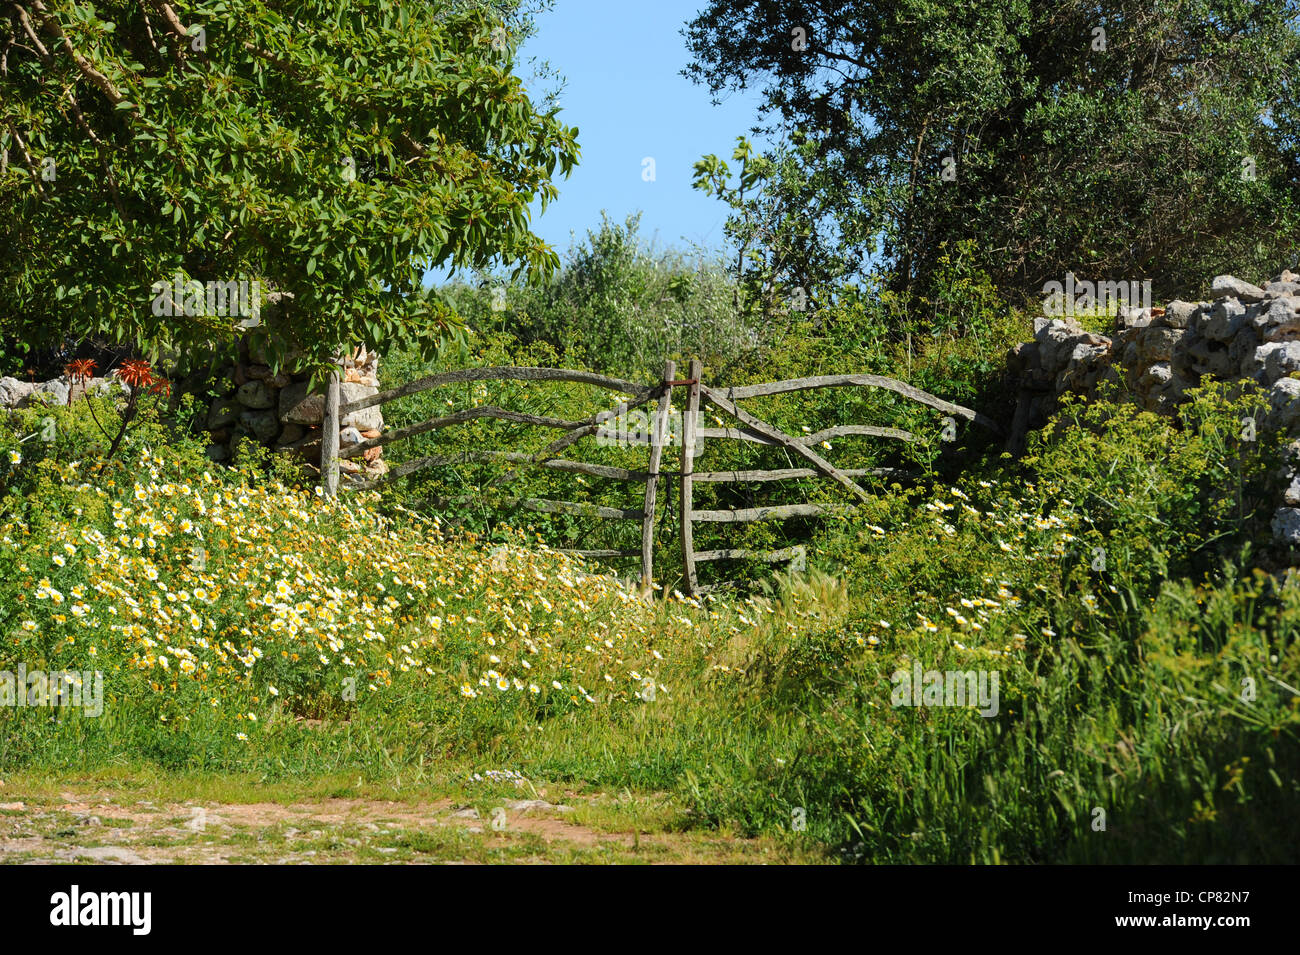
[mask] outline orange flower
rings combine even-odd
[[[130,359],[123,362],[119,370],[119,379],[134,390],[155,387],[156,380],[148,362],[140,359]]]
[[[82,359],[73,361],[65,365],[65,373],[74,383],[87,381],[93,377],[97,366],[96,362],[92,359]]]

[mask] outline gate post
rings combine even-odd
[[[666,437],[672,398],[672,387],[670,383],[675,377],[676,363],[669,359],[665,364],[663,376],[662,389],[652,427],[649,459],[643,511],[641,566],[642,570],[641,585],[644,591],[650,591],[653,584],[653,548],[656,499],[661,460]]]
[[[689,366],[689,380],[687,406],[684,416],[681,460],[680,513],[680,531],[684,580],[684,585],[687,595],[693,596],[698,586],[693,542],[692,511],[693,462],[696,451],[700,390],[699,382],[702,370],[701,362],[697,359],[692,359]]]
[[[338,372],[331,372],[327,388],[322,425],[320,469],[324,496],[333,497],[337,495],[339,480],[339,470],[340,388]]]

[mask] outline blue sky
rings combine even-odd
[[[529,76],[528,57],[546,60],[567,81],[559,97],[562,121],[579,128],[580,161],[570,178],[556,181],[560,194],[541,216],[534,210],[533,229],[563,256],[571,244],[571,231],[580,239],[599,223],[602,208],[620,223],[628,214],[640,210],[642,238],[685,249],[695,243],[719,249],[725,240],[721,229],[726,217],[724,204],[691,188],[692,164],[707,152],[729,159],[737,135],[746,134],[757,118],[758,96],[752,92],[724,94],[724,103],[713,107],[707,87],[693,84],[679,73],[690,61],[680,30],[697,12],[702,0],[662,0],[654,5],[615,0],[558,0],[553,11],[538,16],[536,33],[522,48],[517,73]],[[655,159],[655,182],[642,181],[643,158]]]

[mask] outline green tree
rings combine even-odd
[[[658,380],[665,359],[701,358],[716,372],[730,371],[763,342],[756,325],[734,309],[733,285],[717,262],[700,255],[695,261],[678,249],[653,249],[639,236],[639,213],[618,224],[602,214],[602,223],[570,248],[563,268],[551,280],[529,286],[511,285],[483,275],[479,289],[453,283],[441,291],[473,329],[507,331],[525,346],[543,343],[553,349],[557,359],[571,367],[583,366],[623,377]]]
[[[854,252],[880,237],[897,289],[929,292],[941,243],[974,240],[982,251],[980,266],[1004,289],[1031,294],[1067,269],[1094,278],[1152,278],[1161,292],[1196,291],[1214,271],[1270,272],[1293,255],[1300,193],[1300,126],[1295,113],[1300,7],[1295,0],[976,0],[959,4],[922,0],[851,4],[823,0],[714,0],[685,30],[694,61],[685,73],[713,90],[760,85],[769,131],[799,130],[818,145],[807,162],[822,180],[848,190],[855,201],[829,206],[832,222]],[[1187,287],[1159,288],[1161,279],[1175,276]]]
[[[714,155],[707,155],[695,164],[694,187],[721,200],[732,210],[723,228],[735,252],[729,269],[735,280],[735,305],[760,315],[765,327],[826,302],[842,281],[860,268],[863,258],[839,232],[832,210],[851,200],[838,183],[825,176],[817,158],[817,144],[796,132],[793,142],[761,155],[746,137],[739,137],[731,159],[741,165],[734,180],[727,162]]]
[[[300,350],[310,362],[323,362],[340,343],[431,340],[453,314],[421,288],[426,267],[503,265],[541,276],[558,266],[558,256],[529,229],[529,203],[553,199],[557,170],[567,175],[577,159],[576,129],[561,124],[553,103],[534,104],[514,70],[519,37],[531,21],[519,3],[275,0],[111,0],[13,0],[0,12],[0,143],[6,158],[0,180],[0,319],[7,336],[32,342],[93,335],[157,351],[233,340],[230,317],[156,315],[157,282],[255,280],[283,295],[281,318],[266,329],[272,358]]]

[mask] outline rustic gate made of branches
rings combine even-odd
[[[812,449],[827,440],[849,434],[912,441],[915,436],[901,429],[849,423],[802,436],[791,436],[739,406],[745,399],[816,389],[853,386],[885,389],[948,415],[964,418],[998,433],[999,427],[985,416],[894,379],[867,374],[821,376],[718,389],[701,382],[701,362],[692,359],[686,379],[677,379],[675,362],[666,362],[662,380],[650,386],[580,370],[520,367],[467,368],[434,375],[343,404],[337,375],[327,385],[321,451],[322,488],[331,497],[341,489],[370,489],[427,468],[475,462],[494,461],[588,475],[645,485],[640,508],[617,508],[581,503],[527,498],[514,502],[526,510],[641,522],[641,550],[574,550],[569,552],[592,558],[640,557],[642,585],[653,584],[654,530],[659,483],[664,476],[677,476],[683,586],[688,594],[702,594],[713,587],[698,585],[697,564],[732,559],[800,563],[805,558],[802,546],[766,551],[735,548],[703,551],[694,550],[694,523],[730,523],[818,516],[828,513],[826,506],[808,503],[725,510],[695,510],[692,505],[694,484],[779,481],[820,476],[838,482],[848,494],[864,502],[870,497],[854,478],[893,473],[888,469],[839,469]],[[570,382],[598,387],[628,397],[614,408],[577,421],[528,414],[494,406],[467,407],[339,449],[339,422],[349,414],[442,386],[485,380]],[[339,461],[362,456],[367,450],[454,425],[487,417],[564,431],[537,454],[498,450],[421,457],[396,466],[378,479],[340,481]],[[649,433],[632,439],[648,448],[646,470],[639,471],[578,461],[557,456],[584,437],[609,435],[606,423],[626,420],[627,412],[654,404]],[[701,440],[739,440],[781,447],[808,462],[806,467],[745,471],[695,472],[694,466]],[[664,472],[661,467],[675,389],[685,389],[680,472]],[[701,402],[710,403],[737,423],[737,427],[699,428]]]

